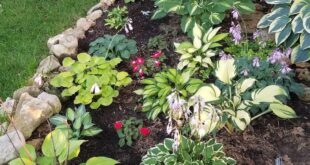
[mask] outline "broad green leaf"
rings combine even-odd
[[[297,34],[291,33],[289,37],[288,38],[284,43],[285,48],[292,48],[294,44],[298,41],[299,37],[299,34]]]
[[[194,27],[195,23],[195,20],[191,17],[182,17],[181,22],[181,27],[183,32],[187,32]]]
[[[307,32],[303,32],[301,36],[300,37],[300,43],[301,49],[305,49],[303,50],[310,48],[310,34]]]
[[[89,54],[85,53],[81,53],[77,55],[77,57],[78,61],[82,63],[86,63],[90,61],[91,60],[91,56]]]
[[[57,129],[48,134],[45,139],[42,145],[42,151],[45,156],[52,157],[56,157],[60,155],[62,151],[66,149],[68,146],[67,142],[67,138],[63,132],[61,130]]]
[[[36,165],[36,163],[35,162],[30,160],[26,158],[18,158],[16,159],[15,159],[9,162],[9,165]]]
[[[280,17],[279,17],[273,21],[270,25],[269,30],[268,32],[271,33],[279,32],[282,31],[291,20],[292,19],[287,16],[282,16]]]
[[[75,116],[75,112],[70,108],[68,108],[66,113],[66,117],[72,122],[74,120]]]
[[[67,118],[64,116],[57,114],[53,116],[49,119],[49,120],[52,124],[57,126],[60,125],[65,124],[66,126],[67,122]]]
[[[68,67],[72,65],[72,64],[76,62],[70,57],[65,57],[67,58],[64,58],[63,62],[62,62],[64,67]]]
[[[209,17],[210,20],[213,25],[216,25],[222,22],[225,17],[225,13],[211,13]]]
[[[211,102],[219,100],[219,98],[221,94],[221,92],[219,88],[213,84],[209,84],[209,85],[204,86],[199,89],[195,94],[193,97],[199,96],[203,98],[205,102]]]
[[[58,160],[52,157],[40,156],[42,157],[38,157],[37,162],[39,165],[54,165],[58,163],[56,163],[57,161]]]
[[[118,72],[117,75],[117,79],[120,80],[121,80],[127,77],[128,75],[128,73],[123,71],[124,72]]]
[[[58,161],[62,163],[63,162],[68,159],[69,160],[73,159],[74,158],[78,157],[80,150],[80,146],[85,142],[87,141],[84,140],[70,140],[69,143],[69,149],[67,148],[59,155],[58,160]]]
[[[296,48],[293,48],[291,55],[291,62],[293,63],[297,63],[307,61],[310,59],[310,52],[307,50],[302,49],[299,44],[298,46],[294,47]]]
[[[219,60],[217,67],[217,69],[215,71],[215,76],[222,82],[226,84],[232,84],[232,80],[236,75],[236,67],[234,63],[235,62],[234,59],[229,59],[227,60]]]
[[[162,18],[166,16],[167,14],[164,10],[160,9],[159,9],[155,11],[151,19],[153,20]]]
[[[20,157],[22,158],[26,158],[32,161],[36,161],[36,153],[35,149],[32,145],[28,144],[25,144],[19,151]]]
[[[286,105],[277,103],[271,103],[269,107],[272,112],[276,115],[281,118],[286,119],[296,118],[297,116],[294,110],[290,107]]]
[[[81,135],[84,136],[94,136],[100,133],[101,131],[102,133],[102,129],[94,127],[90,127],[92,128],[84,129],[81,133]]]
[[[278,46],[284,42],[285,42],[285,41],[290,35],[292,31],[291,29],[291,25],[289,23],[282,31],[278,32],[275,33],[275,39],[277,46]]]
[[[270,14],[267,14],[263,16],[259,21],[257,25],[258,28],[266,28],[271,24],[272,20],[269,19]]]
[[[89,159],[86,163],[86,165],[114,165],[119,163],[121,163],[113,159],[105,157],[93,157]]]
[[[303,2],[299,1],[294,1],[290,9],[290,15],[294,15],[299,13],[301,9],[305,4]]]
[[[307,13],[303,19],[302,18],[303,22],[303,26],[305,30],[309,33],[310,33],[310,13]]]
[[[292,31],[295,33],[302,33],[304,29],[303,26],[303,22],[301,17],[300,16],[301,15],[296,16],[292,21]]]

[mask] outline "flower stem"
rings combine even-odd
[[[268,110],[263,112],[253,117],[251,120],[252,121],[270,112],[272,112],[272,110],[270,109]]]

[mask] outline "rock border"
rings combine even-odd
[[[86,17],[78,19],[74,27],[72,27],[57,35],[48,39],[47,44],[49,51],[49,55],[40,62],[35,74],[29,81],[29,85],[18,89],[13,94],[13,98],[8,100],[1,104],[1,109],[6,113],[11,116],[13,115],[13,122],[8,125],[7,132],[2,136],[0,136],[0,165],[5,164],[11,160],[19,157],[17,152],[26,142],[26,141],[36,129],[50,117],[54,114],[59,113],[61,109],[61,104],[60,97],[58,97],[56,92],[51,89],[48,80],[54,75],[65,70],[61,65],[62,60],[66,57],[71,57],[75,58],[77,56],[78,44],[79,39],[85,38],[85,33],[96,24],[96,20],[100,18],[103,14],[116,0],[99,0],[101,1],[89,9]]]

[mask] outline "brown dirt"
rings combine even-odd
[[[120,161],[124,165],[136,165],[140,163],[142,157],[149,148],[160,142],[167,136],[165,132],[165,125],[166,121],[163,117],[155,121],[147,121],[143,113],[135,111],[140,108],[139,101],[140,98],[132,93],[139,87],[137,79],[133,84],[121,90],[120,95],[111,106],[90,111],[93,118],[94,123],[104,131],[95,137],[87,138],[88,142],[82,145],[79,157],[73,160],[70,164],[79,164],[94,156],[105,156],[113,158]],[[310,161],[310,143],[309,139],[310,135],[310,106],[293,97],[290,105],[295,109],[300,118],[292,120],[282,120],[272,115],[266,115],[253,122],[247,130],[241,133],[228,134],[226,131],[221,131],[217,136],[219,141],[223,143],[226,153],[237,160],[239,164],[252,165],[275,164],[275,159],[281,157],[284,164],[307,165]],[[172,22],[177,25],[170,25],[178,28],[178,17],[167,17],[164,19],[152,21],[147,17],[142,15],[140,11],[154,10],[154,6],[152,1],[145,0],[127,5],[129,10],[129,17],[133,19],[134,31],[126,34],[128,38],[136,40],[140,48],[147,43],[148,39],[161,33],[160,28],[160,24],[168,24]],[[144,119],[144,124],[151,129],[151,135],[136,141],[132,147],[119,148],[118,144],[118,138],[112,123],[116,121],[123,120],[131,116]],[[106,17],[105,15],[98,20],[96,26],[88,31],[85,39],[79,41],[79,52],[84,52],[88,50],[90,42],[105,34],[109,34],[113,35],[117,31],[105,27],[103,21]],[[166,53],[171,55],[168,64],[174,63],[177,59],[173,51]],[[128,62],[122,64],[121,68],[130,71],[128,67]],[[171,42],[181,40],[178,38],[168,38]],[[122,2],[118,1],[114,6],[124,6]],[[184,39],[184,36],[179,37]]]

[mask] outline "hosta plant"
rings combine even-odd
[[[271,12],[262,17],[257,26],[259,28],[269,28],[269,33],[275,33],[275,40],[277,45],[283,44],[286,48],[293,47],[293,51],[291,57],[291,61],[294,63],[299,62],[306,61],[310,59],[310,1],[308,0],[266,0],[266,3],[270,4],[274,6]]]
[[[163,165],[161,164],[168,165],[193,165],[191,164],[200,165],[214,165],[218,164],[225,165],[231,165],[236,164],[235,160],[229,157],[225,156],[225,153],[223,149],[223,145],[215,141],[215,139],[211,139],[206,142],[202,141],[203,142],[197,142],[187,138],[181,135],[179,147],[175,151],[173,146],[175,142],[173,139],[166,138],[163,143],[159,143],[154,147],[149,149],[146,155],[142,159],[142,163],[139,165]]]
[[[105,19],[105,25],[111,27],[109,28],[119,29],[125,26],[126,23],[128,18],[127,17],[128,12],[127,7],[118,7],[120,6],[113,8],[108,14],[107,19]]]
[[[288,96],[288,94],[280,85],[269,85],[265,87],[257,89],[252,89],[252,92],[248,92],[256,81],[256,79],[250,77],[245,79],[237,80],[233,79],[237,76],[235,61],[231,59],[226,60],[219,60],[215,74],[217,78],[216,84],[208,84],[200,88],[193,97],[200,97],[206,102],[205,106],[211,106],[212,111],[208,111],[211,117],[214,112],[220,116],[220,120],[212,120],[218,124],[218,129],[224,127],[231,132],[234,128],[238,130],[244,130],[251,121],[265,114],[272,112],[277,116],[284,119],[295,118],[296,115],[293,109],[283,103]],[[211,120],[210,117],[205,120]],[[256,114],[253,118],[252,116]]]
[[[136,41],[129,39],[127,39],[125,35],[121,35],[117,34],[113,36],[109,35],[104,35],[104,37],[100,37],[98,38],[94,41],[90,43],[90,46],[89,53],[96,56],[101,56],[105,58],[112,59],[117,57],[128,60],[130,57],[130,55],[136,54],[138,51],[136,44]]]
[[[49,119],[52,124],[56,126],[56,128],[61,129],[65,131],[68,131],[70,140],[71,139],[80,139],[81,137],[88,136],[94,136],[98,134],[102,131],[101,129],[94,126],[91,116],[89,112],[86,112],[85,106],[83,105],[80,106],[74,110],[70,108],[68,108],[66,112],[66,116],[60,115],[58,114],[54,116]]]
[[[57,75],[53,78],[50,82],[52,86],[62,88],[63,90],[61,94],[63,97],[70,96],[75,96],[74,104],[79,104],[90,105],[91,109],[96,109],[101,106],[107,106],[113,103],[113,98],[119,95],[118,89],[131,83],[132,79],[128,75],[128,73],[123,71],[119,72],[114,68],[121,62],[121,58],[115,58],[109,61],[108,61],[101,57],[92,57],[86,53],[82,53],[77,56],[78,61],[76,61],[69,57],[68,57],[63,60],[63,66],[68,68],[68,70]]]
[[[118,143],[120,147],[123,147],[125,145],[131,146],[134,140],[136,140],[140,137],[139,130],[143,125],[143,121],[134,117],[130,117],[130,118],[121,122],[122,126],[118,128],[116,124],[121,124],[119,123],[115,123],[115,127],[117,132],[118,137],[120,138],[119,143]]]
[[[216,28],[215,29],[211,28],[205,33],[204,32],[198,24],[195,24],[193,31],[193,42],[189,42],[175,43],[176,50],[175,51],[180,54],[181,54],[180,61],[178,65],[178,69],[181,70],[185,68],[194,69],[199,68],[203,70],[204,69],[210,66],[213,67],[213,62],[211,61],[211,57],[215,56],[217,52],[213,49],[222,46],[222,45],[218,43],[218,42],[222,40],[228,35],[227,33],[217,34],[220,29],[220,27]]]
[[[67,132],[59,129],[55,129],[55,130],[49,133],[45,138],[42,145],[41,152],[42,150],[42,154],[41,156],[37,155],[34,147],[28,144],[25,145],[20,149],[19,154],[20,157],[9,162],[9,165],[37,165],[35,164],[42,165],[54,165],[63,164],[69,160],[70,160],[79,156],[78,155],[80,151],[80,146],[86,141],[82,140],[78,140],[68,139],[69,138]]]
[[[195,24],[199,24],[202,28],[206,30],[215,25],[220,24],[225,17],[227,11],[232,10],[230,9],[235,8],[242,13],[254,12],[255,6],[251,0],[202,0],[204,1],[198,0],[155,0],[155,4],[158,8],[153,15],[152,19],[157,19],[161,18],[165,16],[169,13],[175,13],[181,16],[181,27],[184,32],[191,34],[193,28]]]
[[[142,89],[136,91],[134,92],[140,95],[143,95],[143,112],[147,112],[147,117],[151,119],[155,119],[160,113],[167,113],[169,105],[167,101],[167,96],[176,91],[181,93],[181,97],[187,98],[192,94],[196,92],[197,89],[201,86],[203,82],[198,79],[190,78],[192,74],[190,71],[184,72],[177,71],[176,69],[169,69],[166,71],[164,71],[155,75],[154,78],[150,78],[142,80],[141,83],[146,86]]]

